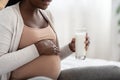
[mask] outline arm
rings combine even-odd
[[[60,55],[61,60],[72,54],[73,53],[70,49],[69,47],[69,44],[65,46],[60,49],[60,54],[59,55]],[[54,18],[49,10],[47,10],[47,14],[48,14],[50,21],[53,27],[53,29],[54,29]],[[59,46],[59,41],[58,41],[58,38],[56,34],[57,40],[56,43],[57,43],[58,48],[60,48]],[[54,30],[55,31],[55,30]],[[57,34],[57,33],[56,33]]]
[[[18,51],[10,53],[7,53],[1,56],[0,59],[0,75],[3,74],[10,72],[14,70],[27,63],[38,57],[39,55],[37,51],[35,46],[33,45],[30,46]]]
[[[60,53],[61,59],[63,59],[68,56],[72,53],[75,52],[75,38],[73,38],[71,42],[67,45],[61,48],[61,55]],[[88,34],[86,34],[85,41],[85,46],[86,52],[88,48],[90,43],[89,39]]]
[[[0,10],[0,75],[3,74],[7,73],[14,70],[23,65],[31,61],[39,56],[39,55],[35,46],[36,45],[32,45],[20,50],[13,52],[8,53],[10,46],[13,35],[13,27],[11,26],[15,26],[10,22],[13,21],[8,14],[8,13],[12,13],[8,11],[6,13],[3,9],[1,12]]]
[[[60,57],[62,60],[72,54],[73,52],[70,50],[69,45],[67,45],[63,47],[60,49]]]
[[[71,42],[67,45],[61,48],[60,51],[60,56],[61,60],[67,57],[73,53],[74,51],[75,53],[75,38],[73,38]],[[47,13],[50,19],[51,24],[54,26],[54,19],[50,11],[48,9]],[[86,44],[85,49],[87,50],[88,47],[90,42],[89,43],[89,38],[87,34],[86,35],[85,46]],[[59,47],[59,43],[58,42],[59,42],[57,37],[57,46]],[[55,31],[55,30],[54,29],[54,31]]]

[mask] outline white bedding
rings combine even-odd
[[[100,59],[95,59],[87,58],[84,60],[75,59],[74,55],[70,55],[70,56],[63,60],[61,63],[62,69],[61,67],[62,70],[67,69],[78,67],[84,67],[93,66],[97,66],[110,65],[115,65],[119,67],[120,67],[120,62],[113,61],[109,61]]]

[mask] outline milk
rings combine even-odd
[[[77,29],[75,33],[75,38],[76,42],[75,43],[75,48],[76,52],[75,53],[75,57],[78,59],[82,59],[83,61],[86,57],[85,43],[86,31],[86,29],[84,28],[80,28],[82,29]]]

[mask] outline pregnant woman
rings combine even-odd
[[[54,27],[52,17],[49,11],[46,10],[46,9],[52,0],[9,0],[9,1],[6,8],[0,11],[0,77],[1,79],[0,80],[25,80],[33,77],[40,76],[45,76],[55,80],[58,78],[60,71],[60,59],[62,59],[66,57],[76,50],[74,46],[75,41],[74,39],[66,46],[60,49],[59,48],[58,42],[56,34],[54,30]],[[88,44],[88,39],[86,37],[86,49]]]

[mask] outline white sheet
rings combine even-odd
[[[75,59],[74,55],[70,55],[70,56],[63,60],[61,63],[62,69],[61,67],[62,70],[67,69],[78,67],[84,67],[93,66],[97,66],[110,65],[115,65],[119,67],[120,67],[120,62],[113,61],[109,61],[100,59],[95,59],[87,58],[84,60]]]

